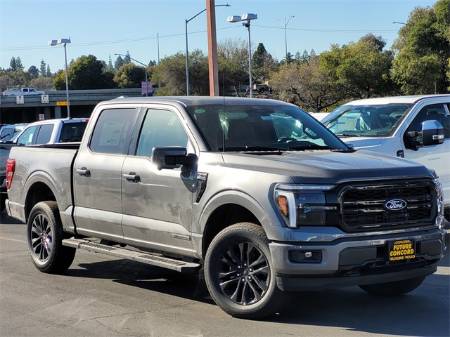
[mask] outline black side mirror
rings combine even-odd
[[[429,120],[422,122],[422,145],[425,146],[440,144],[444,142],[445,137],[444,128],[440,122],[436,120]]]
[[[197,156],[193,154],[187,154],[187,149],[182,147],[160,147],[153,149],[153,156],[152,160],[156,165],[159,170],[164,169],[172,169],[177,168],[183,166],[187,166],[192,167],[197,161]]]

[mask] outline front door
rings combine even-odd
[[[117,238],[123,239],[123,233],[121,224],[122,218],[122,202],[121,198],[122,186],[121,176],[123,163],[129,148],[131,134],[136,122],[138,115],[137,109],[129,108],[125,109],[106,109],[101,112],[98,118],[88,145],[79,152],[73,166],[75,209],[74,214],[77,231],[81,234],[92,235],[113,240]]]
[[[435,170],[444,188],[444,194],[447,201],[450,200],[450,125],[450,115],[448,108],[445,104],[433,104],[423,107],[420,111],[410,125],[407,131],[420,131],[421,129],[422,122],[429,120],[437,120],[444,126],[445,134],[445,139],[443,143],[429,146],[420,147],[416,150],[406,148],[405,153],[405,158],[411,160],[416,161],[431,169]]]
[[[153,108],[146,111],[141,130],[134,153],[125,159],[122,171],[123,197],[123,230],[125,239],[139,245],[159,250],[187,253],[193,249],[190,233],[192,220],[193,186],[196,176],[182,172],[181,168],[159,170],[152,162],[152,155],[154,147],[178,146],[188,148],[188,152],[195,153],[182,119],[176,110],[166,108],[160,109]]]

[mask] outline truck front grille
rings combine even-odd
[[[403,228],[420,225],[432,225],[436,214],[436,192],[433,182],[429,180],[421,180],[417,181],[407,181],[385,182],[367,185],[359,184],[351,184],[344,186],[341,190],[339,199],[340,199],[343,229],[349,232],[366,231],[384,229],[392,229]],[[388,208],[387,203],[392,200],[400,200],[400,204],[406,207],[393,210]]]

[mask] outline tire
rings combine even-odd
[[[405,280],[387,283],[376,284],[370,285],[360,285],[360,288],[370,294],[380,296],[397,296],[405,294],[411,292],[417,288],[421,285],[425,278],[424,275],[420,277]]]
[[[45,273],[62,273],[66,271],[74,260],[76,249],[74,248],[62,246],[62,240],[64,236],[63,230],[56,202],[52,201],[44,201],[37,204],[32,208],[27,224],[27,241],[32,260],[37,269]]]
[[[277,288],[274,268],[272,262],[267,238],[262,227],[252,223],[238,223],[224,229],[212,240],[205,257],[204,272],[206,284],[209,292],[216,304],[229,314],[237,318],[258,319],[272,315],[280,309],[285,299],[284,294]],[[243,254],[246,258],[242,259]]]
[[[0,213],[2,213],[6,208],[5,204],[6,198],[6,194],[0,192]]]

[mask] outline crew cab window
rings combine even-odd
[[[152,156],[154,147],[161,147],[174,146],[187,147],[188,137],[177,114],[173,111],[167,110],[148,109],[141,131],[136,152],[136,155],[141,156]]]
[[[53,130],[53,125],[51,124],[44,124],[46,125],[41,125],[38,132],[35,144],[46,144],[50,141]]]
[[[9,140],[13,137],[14,133],[14,127],[4,127],[0,129],[0,142],[4,142]]]
[[[429,105],[422,108],[408,128],[408,132],[411,131],[421,131],[422,126],[422,122],[429,120],[437,120],[443,125],[444,129],[445,137],[450,139],[450,116],[445,109],[444,104],[432,104],[434,105]]]
[[[35,139],[35,136],[39,127],[40,126],[34,126],[27,128],[19,137],[16,144],[21,145],[29,145],[33,144],[33,140]]]
[[[96,123],[90,143],[90,148],[93,152],[115,154],[125,154],[128,152],[128,148],[133,126],[134,126],[138,113],[136,109],[106,109],[101,112]]]

